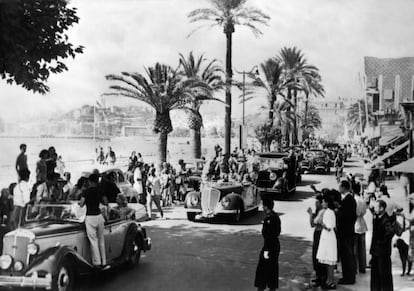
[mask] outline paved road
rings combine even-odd
[[[153,250],[143,255],[139,265],[131,271],[121,268],[110,271],[97,277],[84,279],[80,282],[78,290],[116,290],[121,287],[123,291],[135,290],[254,290],[253,281],[259,253],[263,243],[261,235],[261,222],[264,215],[262,211],[243,219],[239,224],[228,224],[221,222],[211,224],[190,222],[186,218],[186,214],[181,205],[166,210],[166,220],[155,220],[144,223],[153,241]],[[305,279],[309,277],[311,272],[310,253],[312,232],[308,224],[306,209],[313,204],[313,194],[308,185],[313,183],[318,184],[321,180],[324,185],[335,183],[332,175],[305,175],[303,183],[299,186],[296,194],[287,201],[276,201],[275,210],[281,215],[282,227],[280,265],[281,290],[301,290]]]

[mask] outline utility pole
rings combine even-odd
[[[245,134],[246,127],[245,122],[245,78],[246,74],[250,74],[254,73],[255,75],[259,75],[259,73],[257,65],[255,65],[251,70],[247,72],[244,69],[242,72],[238,71],[234,68],[233,68],[236,73],[241,74],[243,75],[242,90],[242,125],[239,130],[239,147],[240,149],[244,147],[243,137]]]

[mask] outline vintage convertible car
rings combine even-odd
[[[286,196],[296,191],[296,185],[301,179],[301,175],[297,158],[294,154],[290,155],[287,153],[262,153],[258,154],[260,162],[260,169],[256,183],[256,185],[263,199],[268,197],[274,200],[278,195]]]
[[[319,149],[310,149],[305,153],[304,158],[301,165],[303,173],[306,171],[309,172],[321,172],[328,173],[330,172],[331,162],[328,154],[325,150]]]
[[[255,185],[251,183],[245,183],[245,184],[229,182],[206,182],[201,185],[201,191],[199,192],[194,191],[187,194],[184,206],[187,212],[187,216],[188,220],[192,221],[200,219],[210,219],[219,216],[227,215],[232,217],[234,221],[238,222],[245,213],[258,210],[258,199],[257,189]]]
[[[91,261],[90,246],[83,221],[85,217],[85,207],[81,208],[76,204],[43,204],[27,207],[21,226],[17,229],[8,233],[4,237],[3,251],[0,257],[0,287],[19,287],[42,288],[49,290],[72,290],[75,281],[78,276],[99,271],[96,267],[92,266]],[[145,228],[133,220],[118,219],[108,220],[105,224],[105,244],[107,261],[110,268],[124,263],[132,267],[139,262],[142,251],[151,250],[151,239],[147,236]]]
[[[189,172],[188,180],[188,191],[199,191],[200,189],[201,177],[203,170],[204,166],[206,163],[206,161],[202,159],[195,159],[187,162],[185,162],[186,166],[186,168]]]

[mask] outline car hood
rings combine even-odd
[[[46,235],[57,234],[75,231],[79,231],[83,229],[84,229],[84,225],[80,223],[74,222],[43,222],[45,223],[39,222],[41,223],[34,223],[25,225],[22,229],[28,231],[32,233],[37,237],[45,236]]]

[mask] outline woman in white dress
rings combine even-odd
[[[334,205],[333,200],[327,192],[323,197],[322,206],[325,211],[323,215],[322,224],[322,231],[316,257],[319,263],[326,265],[327,269],[327,277],[325,285],[322,287],[325,289],[336,289],[334,278],[334,267],[337,262],[337,241],[335,232],[336,222],[336,218],[334,210]]]

